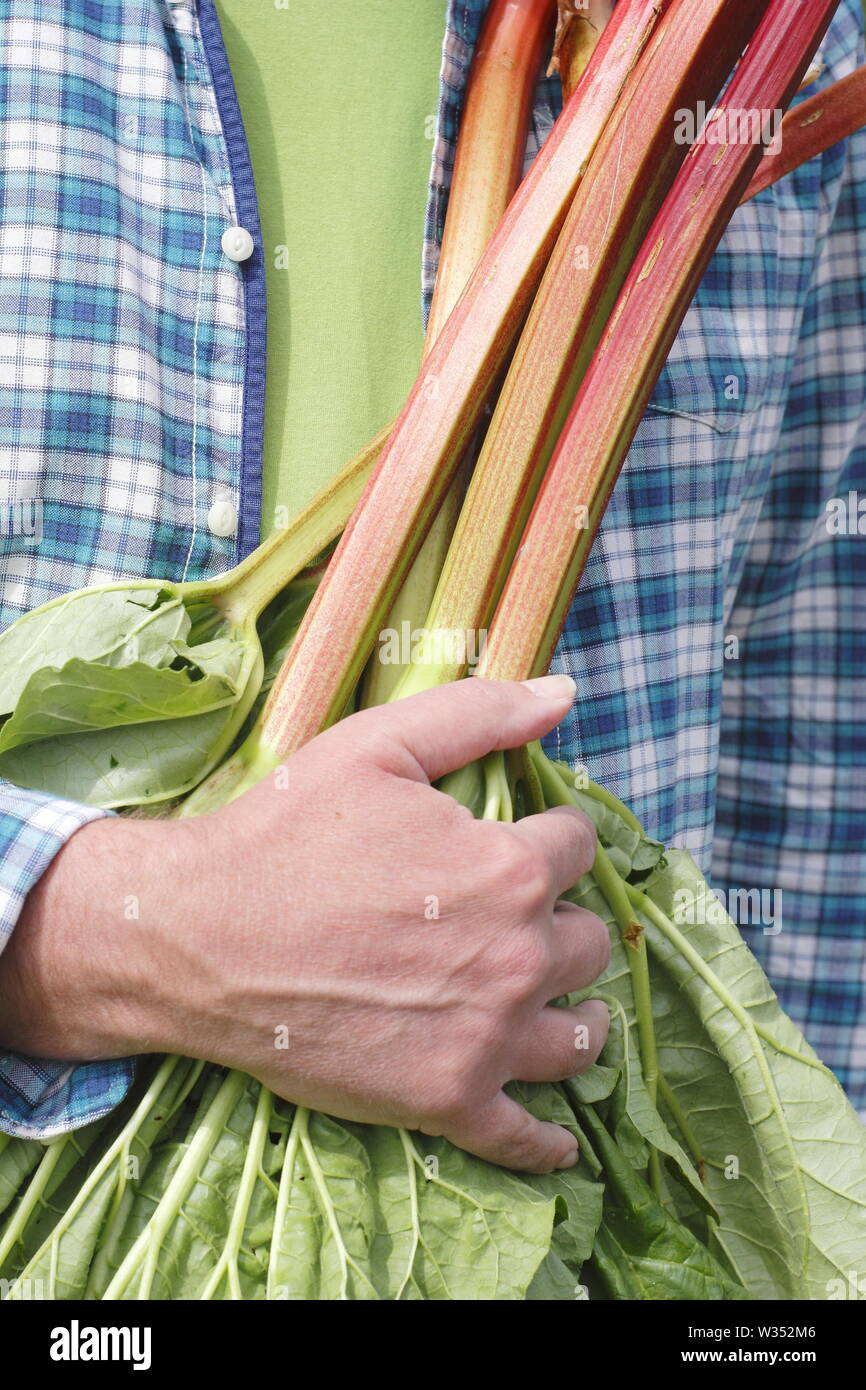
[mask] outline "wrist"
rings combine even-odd
[[[170,966],[170,946],[181,905],[177,891],[189,826],[111,817],[89,823],[73,834],[28,896],[12,937],[0,959],[0,1046],[38,1056],[72,1060],[104,1058],[167,1050],[172,1006],[167,987],[175,984]]]

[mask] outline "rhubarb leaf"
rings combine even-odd
[[[664,854],[664,846],[658,841],[651,839],[645,832],[627,824],[617,810],[581,785],[574,772],[565,762],[552,763],[567,786],[575,804],[594,821],[599,840],[606,850],[618,873],[624,876],[640,873],[645,873],[659,864]],[[602,796],[601,789],[596,789]]]
[[[0,775],[15,784],[107,809],[170,799],[195,785],[213,761],[213,749],[224,740],[234,714],[234,706],[208,712],[196,718],[183,718],[56,738],[13,750],[0,757]]]
[[[14,710],[31,677],[44,668],[60,668],[73,659],[116,668],[140,661],[150,666],[168,665],[176,655],[171,643],[187,635],[191,623],[182,602],[157,582],[93,588],[62,596],[24,615],[0,634],[0,715]]]
[[[154,668],[140,661],[121,667],[103,666],[74,657],[61,668],[45,667],[34,674],[24,689],[15,710],[0,730],[0,756],[12,749],[51,738],[64,738],[97,730],[192,717],[234,702],[240,692],[238,684],[244,665],[244,648],[240,642],[223,642],[219,661],[210,653],[204,655],[209,667],[190,662],[177,669],[168,667]],[[183,655],[194,654],[196,649],[183,647]]]
[[[272,1296],[292,1299],[483,1300],[522,1300],[549,1247],[558,1198],[538,1191],[527,1182],[457,1150],[444,1140],[378,1127],[356,1126],[315,1114],[309,1116],[303,1142],[296,1156],[285,1219],[276,1235],[278,1245],[272,1272]]]
[[[25,1297],[37,1280],[47,1298],[352,1300],[523,1300],[550,1251],[555,1223],[561,1235],[554,1249],[585,1260],[601,1217],[601,1187],[577,1171],[537,1178],[503,1172],[435,1138],[382,1127],[356,1125],[286,1106],[250,1078],[178,1059],[167,1059],[122,1114],[92,1171],[71,1159],[66,1177],[45,1194],[2,1274],[22,1277],[9,1296]],[[568,1104],[550,1087],[537,1087],[531,1099],[538,1112],[573,1120]],[[0,1164],[4,1174],[27,1190],[28,1153],[25,1162]],[[556,1254],[566,1272],[568,1297],[575,1297],[576,1276]]]
[[[734,1280],[708,1248],[661,1205],[644,1179],[632,1168],[592,1107],[579,1107],[579,1116],[589,1133],[606,1178],[603,1220],[596,1239],[593,1263],[611,1298],[662,1301],[697,1300],[728,1301],[748,1298],[748,1292]]]
[[[678,943],[651,924],[646,935],[652,958],[652,983],[660,1064],[704,1155],[708,1193],[721,1215],[716,1239],[753,1297],[827,1299],[836,1281],[861,1268],[866,1242],[866,1133],[839,1084],[778,1005],[769,983],[733,922],[724,914],[702,912],[702,904],[717,902],[688,854],[671,850],[666,868],[647,883],[648,897],[671,918],[682,940],[697,952],[703,964],[699,972]]]
[[[639,1054],[628,953],[605,899],[590,874],[575,888],[574,900],[604,917],[611,929],[612,955],[607,974],[588,993],[608,999],[613,1009],[610,1039],[600,1061],[606,1067],[630,1066],[611,1096],[616,1143],[638,1168],[645,1166],[650,1143],[667,1152],[658,1135],[658,1125],[699,1154],[702,1181],[695,1182],[695,1164],[677,1168],[690,1181],[689,1193],[674,1184],[667,1193],[681,1220],[696,1229],[705,1223],[697,1208],[714,1210],[711,1242],[755,1298],[824,1298],[855,1269],[866,1245],[866,1132],[837,1083],[780,1008],[765,975],[691,859],[680,851],[668,851],[641,887],[664,920],[672,918],[673,937],[644,913],[638,913],[649,949],[653,1016],[661,1072],[679,1113],[672,1113],[662,1094],[657,1107],[648,1107],[637,1061]],[[603,829],[603,839],[628,843],[629,826],[618,833],[607,808],[587,797],[584,807]],[[574,1083],[581,1100],[602,1099],[592,1070]],[[627,1018],[630,1040],[624,1054],[619,1018]]]
[[[261,653],[256,641],[236,633],[195,647],[174,640],[170,645],[173,659],[184,663],[177,669],[153,669],[138,662],[121,668],[85,665],[74,658],[62,671],[42,670],[31,678],[16,710],[0,731],[0,776],[20,785],[107,809],[162,801],[181,795],[197,784],[226,748],[246,716],[260,679]],[[76,732],[54,732],[71,726]]]

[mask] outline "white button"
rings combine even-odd
[[[226,538],[234,536],[237,531],[238,516],[236,507],[228,497],[218,497],[210,507],[207,518],[208,527],[211,533],[217,537]]]
[[[221,247],[226,256],[234,262],[241,262],[246,260],[252,255],[254,248],[253,238],[245,228],[238,226],[226,228],[221,238]]]

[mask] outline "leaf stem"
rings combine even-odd
[[[681,1132],[684,1141],[692,1157],[699,1176],[703,1181],[704,1158],[698,1142],[682,1108],[664,1074],[660,1072],[658,1078],[659,1095],[669,1110]]]
[[[254,1119],[246,1149],[243,1167],[225,1243],[219,1259],[215,1265],[200,1295],[202,1301],[211,1299],[226,1274],[232,1299],[237,1301],[243,1298],[238,1269],[238,1256],[253,1196],[259,1177],[272,1106],[272,1094],[266,1086],[260,1086]]]
[[[351,1255],[345,1243],[338,1223],[333,1201],[328,1190],[324,1174],[309,1135],[310,1111],[305,1108],[299,1114],[299,1128],[301,1145],[318,1193],[324,1215],[336,1247],[341,1273],[340,1301],[349,1300],[348,1277],[350,1267],[366,1283],[378,1299],[378,1294],[372,1282]]]
[[[17,1242],[21,1238],[33,1212],[42,1200],[47,1185],[69,1141],[69,1136],[62,1136],[51,1143],[47,1148],[6,1228],[0,1241],[0,1268],[8,1258]]]
[[[618,798],[611,792],[592,781],[588,780],[585,786],[581,786],[580,790],[597,802],[605,806],[619,816],[630,829],[640,835],[646,837],[646,832],[640,822],[630,809]]]
[[[625,884],[618,874],[604,848],[599,844],[592,872],[598,886],[607,900],[618,926],[624,943],[632,985],[642,1070],[649,1098],[655,1108],[657,1102],[659,1067],[652,1007],[651,987],[646,946],[643,930],[639,928],[632,911]],[[659,1157],[656,1148],[650,1147],[649,1168],[651,1184],[658,1200],[664,1200]]]
[[[509,756],[513,779],[515,786],[522,786],[525,811],[526,815],[543,813],[546,806],[542,782],[533,760],[530,748],[524,746],[516,750],[512,750]]]
[[[119,1267],[103,1296],[106,1301],[122,1298],[136,1274],[141,1272],[136,1295],[139,1300],[149,1299],[162,1243],[173,1221],[177,1218],[183,1203],[197,1180],[207,1159],[224,1128],[248,1081],[243,1072],[231,1071],[225,1077],[153,1213]]]
[[[420,1221],[417,1179],[415,1168],[415,1152],[409,1132],[401,1128],[398,1132],[406,1161],[409,1189],[412,1230],[412,1244],[405,1275],[394,1300],[399,1301],[412,1276],[420,1240]]]
[[[307,506],[285,528],[275,532],[235,567],[215,580],[183,585],[185,599],[201,596],[208,599],[230,620],[237,623],[259,616],[266,606],[341,533],[358,502],[393,426],[393,422],[374,436],[338,475],[321,489]]]
[[[300,1145],[300,1130],[299,1117],[303,1107],[296,1107],[291,1121],[281,1173],[272,1234],[267,1277],[266,1298],[270,1300],[277,1298],[277,1263],[280,1253],[280,1236],[285,1223],[289,1208],[297,1158]]]

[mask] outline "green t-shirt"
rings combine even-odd
[[[217,0],[217,7],[249,144],[262,224],[267,294],[268,333],[262,524],[263,536],[287,520],[398,411],[417,373],[421,354],[420,262],[445,14],[445,0],[284,0]]]

